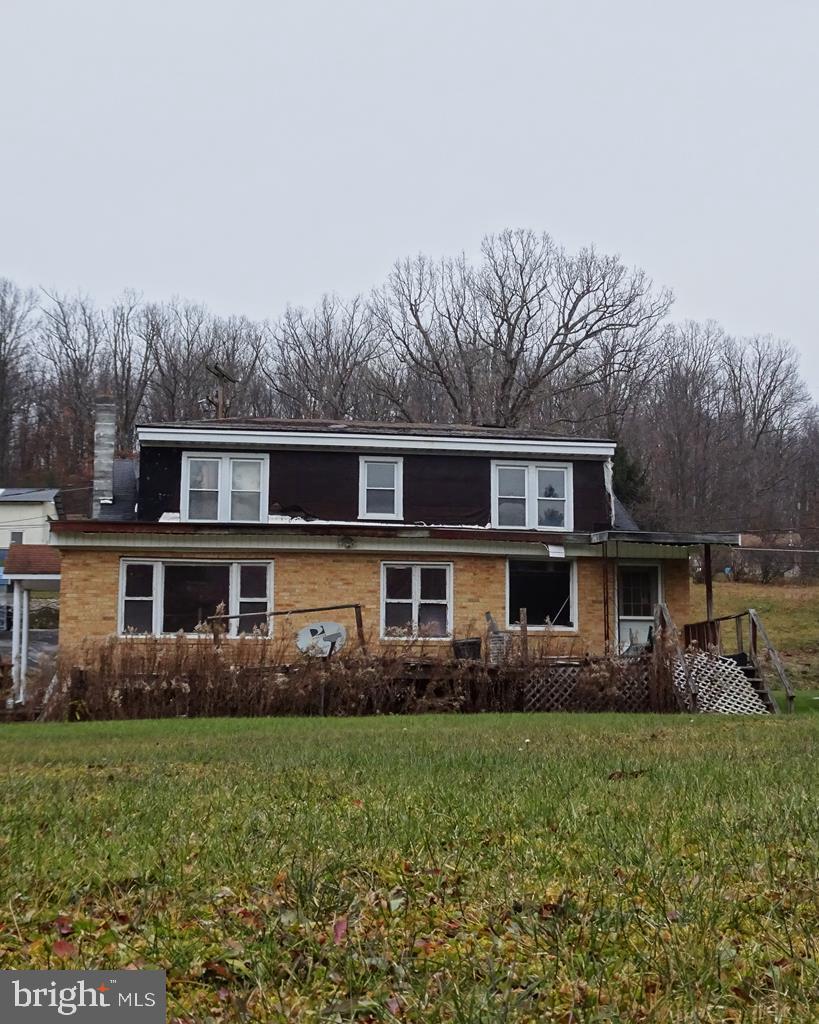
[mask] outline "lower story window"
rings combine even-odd
[[[508,597],[507,620],[510,626],[520,625],[520,609],[526,609],[528,626],[544,627],[576,628],[576,617],[574,608],[573,563],[569,561],[523,560],[510,560],[508,564]]]
[[[451,601],[451,564],[382,563],[382,634],[386,637],[416,637],[445,638],[451,636],[452,626]]]
[[[272,603],[272,563],[246,562],[217,562],[199,563],[176,561],[141,561],[123,561],[121,570],[120,633],[154,634],[193,633],[211,616],[220,613],[238,617],[227,620],[228,634],[232,636],[255,632],[267,633],[269,621],[267,615]]]

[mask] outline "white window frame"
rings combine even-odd
[[[402,642],[413,641],[450,643],[453,637],[454,603],[454,571],[452,562],[422,561],[385,561],[381,563],[380,584],[380,637],[382,641],[395,641]],[[421,603],[444,603],[436,601],[420,601],[420,570],[424,568],[446,570],[446,635],[441,637],[429,637],[418,634],[418,610]],[[412,604],[412,633],[404,635],[388,634],[385,623],[386,613],[386,572],[388,568],[412,568],[412,580],[411,601],[405,601]]]
[[[25,536],[25,530],[10,530],[9,546],[16,544],[23,544]],[[19,537],[19,539],[15,541],[15,537]]]
[[[536,530],[540,532],[563,533],[573,531],[573,464],[569,462],[556,462],[508,460],[493,460],[491,464],[491,523],[493,528],[507,530]],[[564,472],[565,488],[565,513],[563,526],[538,526],[537,474],[538,470],[555,470]],[[499,521],[499,471],[503,468],[526,470],[526,492],[525,496],[526,522],[523,526],[502,525]]]
[[[184,451],[182,457],[180,503],[180,519],[184,522],[202,523],[215,522],[226,522],[266,524],[268,519],[267,511],[269,498],[269,455],[265,453],[242,452]],[[191,519],[189,512],[190,482],[190,461],[200,459],[210,459],[219,463],[217,516],[215,519]],[[235,461],[252,461],[260,464],[260,507],[258,519],[235,519],[231,517],[232,466]]]
[[[164,575],[166,565],[229,566],[229,604],[226,614],[238,616],[240,603],[240,569],[246,565],[261,565],[267,567],[267,592],[268,612],[274,611],[274,562],[269,560],[251,559],[230,560],[226,559],[166,559],[124,558],[120,560],[117,630],[118,635],[139,636],[176,636],[176,633],[162,632],[164,613]],[[151,597],[127,599],[134,600],[153,601],[151,634],[126,633],[124,622],[126,596],[125,592],[126,570],[129,565],[149,565],[153,567],[153,584]],[[228,619],[227,635],[232,638],[238,637],[240,630],[240,619]],[[194,638],[201,637],[209,638],[211,634],[187,633],[186,636]],[[265,638],[273,636],[273,617]],[[244,600],[262,600],[248,598]],[[254,634],[245,634],[250,638]]]
[[[358,518],[362,519],[383,521],[388,520],[403,520],[403,457],[386,457],[371,455],[360,455],[359,460],[359,503]],[[386,513],[368,512],[366,507],[367,483],[367,465],[376,463],[389,464],[395,467],[394,472],[394,513]]]
[[[506,629],[519,632],[521,625],[513,623],[510,606],[510,561],[529,561],[546,562],[570,565],[570,595],[569,610],[572,626],[567,626],[551,625],[551,626],[527,624],[527,632],[555,632],[571,634],[578,633],[580,629],[579,616],[578,583],[578,565],[576,559],[539,559],[520,556],[506,559],[505,580]]]

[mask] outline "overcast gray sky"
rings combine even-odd
[[[570,248],[591,242],[643,268],[677,295],[674,317],[717,318],[731,333],[772,333],[790,339],[802,352],[805,374],[819,399],[819,46],[819,4],[812,0],[649,0],[433,0],[0,0],[2,127],[0,135],[0,273],[22,283],[85,292],[106,301],[128,286],[156,299],[178,295],[205,302],[219,312],[272,318],[288,303],[312,303],[325,291],[353,294],[382,280],[396,258],[422,251],[435,256],[476,251],[482,235],[511,225],[546,230]]]

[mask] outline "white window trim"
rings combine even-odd
[[[520,631],[520,625],[511,622],[510,596],[510,561],[526,561],[553,562],[559,564],[569,564],[571,569],[570,578],[570,617],[573,624],[569,626],[544,626],[527,624],[527,632],[576,634],[580,632],[578,590],[578,569],[577,560],[573,558],[565,559],[537,559],[518,556],[506,559],[505,574],[505,580],[506,630]]]
[[[385,561],[381,563],[380,584],[380,640],[388,642],[403,642],[414,641],[440,643],[451,643],[453,637],[454,607],[454,571],[452,562],[424,561]],[[437,568],[446,570],[447,578],[446,612],[447,618],[447,634],[442,637],[431,637],[421,636],[417,632],[407,635],[387,634],[385,623],[386,602],[386,572],[387,568],[413,568],[412,601],[412,618],[414,631],[418,618],[418,606],[421,602],[420,597],[420,568]],[[419,587],[415,585],[416,575],[419,580]]]
[[[244,452],[184,451],[182,457],[180,496],[180,521],[185,522],[203,523],[224,522],[266,524],[268,520],[269,482],[269,455],[265,453]],[[219,462],[218,497],[217,519],[191,519],[189,515],[190,471],[190,461],[194,459],[211,459]],[[260,462],[260,513],[258,519],[231,519],[231,486],[232,480],[231,463],[237,460]]]
[[[403,520],[403,457],[384,457],[373,455],[360,455],[359,460],[359,503],[358,518],[362,519],[383,521],[390,520]],[[395,511],[391,513],[374,513],[366,511],[367,471],[367,465],[371,463],[381,463],[393,465],[395,469]]]
[[[264,565],[267,569],[268,612],[273,611],[275,602],[274,579],[274,562],[269,560],[249,559],[232,560],[226,559],[170,559],[120,558],[117,629],[118,634],[135,637],[156,636],[172,637],[178,634],[162,632],[164,613],[164,573],[166,564],[203,566],[210,565],[221,566],[228,565],[230,569],[229,580],[229,604],[227,615],[238,615],[240,602],[239,587],[241,565]],[[153,569],[153,586],[151,598],[129,598],[129,600],[152,600],[152,634],[127,634],[124,625],[126,568],[130,565],[151,565]],[[234,638],[239,636],[240,619],[229,619],[227,636]],[[210,634],[186,633],[185,637],[210,639]],[[272,637],[274,620],[271,616],[269,629],[265,638]],[[254,634],[245,634],[250,638]]]
[[[573,531],[573,464],[569,462],[556,462],[513,460],[493,460],[491,464],[491,523],[493,528],[507,530],[536,530],[540,532],[563,533]],[[500,525],[499,520],[498,498],[499,500],[498,475],[499,468],[521,468],[526,470],[526,524],[522,526]],[[537,473],[539,469],[550,470],[562,470],[565,474],[565,525],[555,527],[538,525],[537,486]]]

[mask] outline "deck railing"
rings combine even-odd
[[[732,654],[746,654],[760,679],[764,679],[763,662],[765,654],[786,696],[789,712],[793,711],[794,693],[778,651],[774,647],[756,610],[748,607],[745,611],[732,615],[726,615],[684,625],[685,647],[695,644],[704,651],[715,650],[721,655]]]

